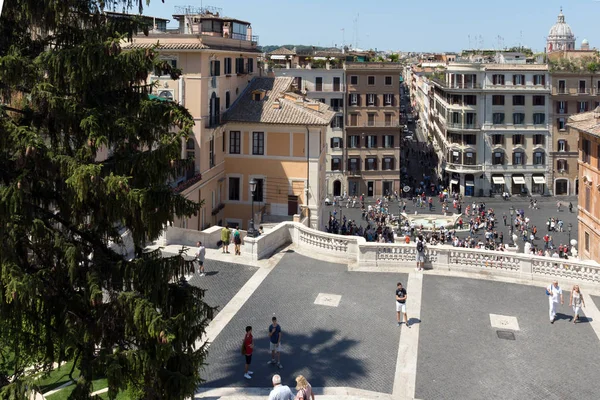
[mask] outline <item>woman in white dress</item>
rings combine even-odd
[[[576,323],[579,319],[579,312],[582,306],[585,307],[585,305],[582,294],[581,294],[579,286],[575,284],[571,292],[569,305],[572,306],[574,314],[573,323]]]

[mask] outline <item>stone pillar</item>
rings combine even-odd
[[[525,184],[528,194],[531,194],[532,192],[533,185],[532,178],[532,173],[528,173],[530,174],[524,174]]]
[[[512,181],[511,174],[506,174],[504,175],[505,183],[505,188],[508,193],[512,195],[513,195],[512,190]]]

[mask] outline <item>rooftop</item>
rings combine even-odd
[[[569,117],[567,125],[572,128],[585,133],[596,137],[600,137],[600,106],[592,111],[576,114]]]
[[[324,103],[307,100],[301,95],[292,92],[293,77],[256,77],[250,83],[239,98],[223,116],[224,122],[256,123],[294,125],[328,125],[336,114]],[[256,95],[260,96],[261,100],[255,100]]]

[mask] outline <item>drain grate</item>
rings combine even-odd
[[[497,330],[497,335],[499,339],[511,340],[515,340],[515,334],[512,332],[507,331]]]

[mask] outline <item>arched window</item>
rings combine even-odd
[[[558,171],[559,172],[561,173],[569,171],[568,170],[568,163],[566,159],[559,159],[558,158],[556,167]]]
[[[536,165],[544,165],[545,163],[545,153],[542,151],[535,151],[533,155],[533,164]]]

